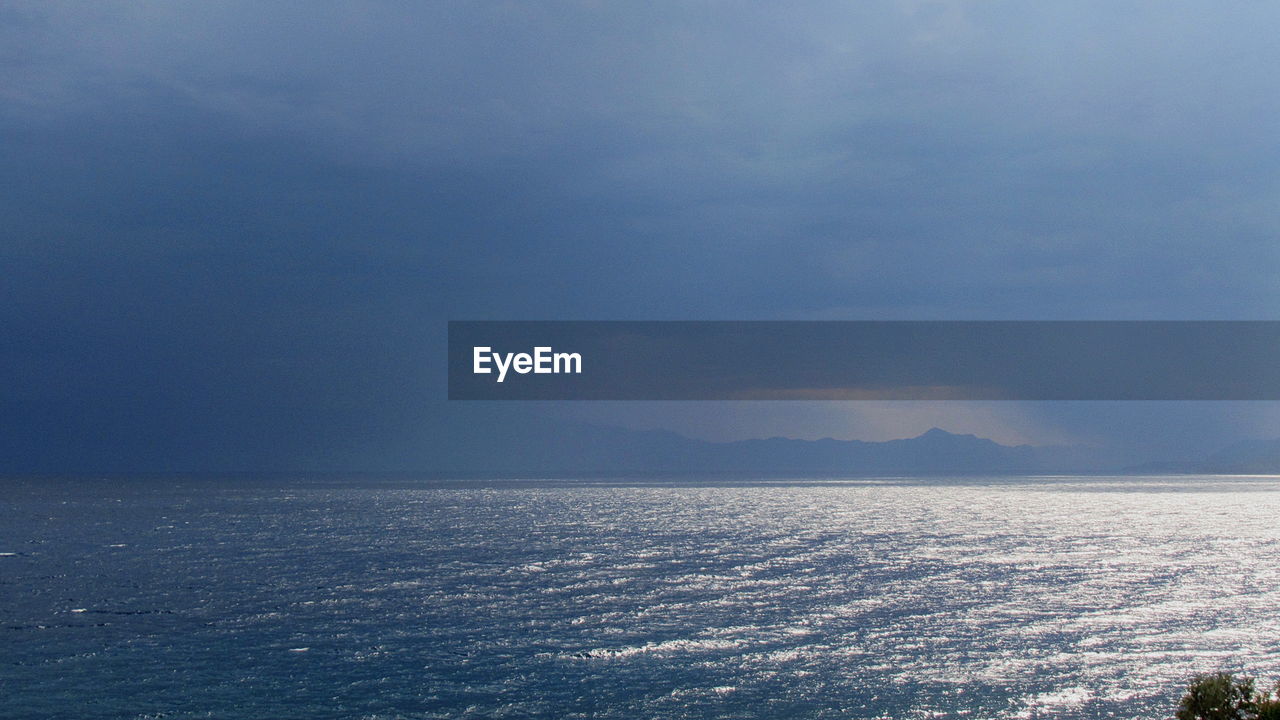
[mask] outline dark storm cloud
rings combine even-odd
[[[443,321],[454,318],[1271,318],[1277,305],[1277,157],[1270,124],[1280,102],[1265,69],[1276,65],[1275,10],[1262,4],[1098,4],[1048,8],[1012,3],[924,3],[769,5],[568,3],[358,4],[159,3],[13,4],[0,14],[0,176],[4,177],[3,286],[6,452],[35,467],[154,464],[250,466],[377,462],[430,434],[443,420]]]
[[[816,5],[802,11],[701,5],[629,9],[618,5],[497,3],[422,7],[321,5],[306,13],[244,5],[132,5],[27,17],[31,62],[18,65],[9,95],[18,117],[32,123],[68,116],[94,126],[106,116],[141,134],[155,131],[184,111],[215,123],[246,154],[275,144],[278,165],[350,164],[394,173],[408,169],[460,190],[457,197],[435,200],[437,237],[424,227],[419,242],[458,245],[452,259],[476,273],[479,289],[533,290],[557,314],[614,289],[602,312],[652,314],[911,312],[923,314],[1219,316],[1255,312],[1276,293],[1270,269],[1275,155],[1266,129],[1277,102],[1261,68],[1276,58],[1256,9],[1203,16],[1169,4],[1124,11],[1104,7],[1033,11],[1013,5],[888,4],[869,9]],[[587,292],[547,291],[544,279]],[[516,302],[493,302],[505,314]]]

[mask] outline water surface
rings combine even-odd
[[[126,718],[783,718],[1166,718],[1191,674],[1223,668],[1280,679],[1280,479],[1179,476],[1175,478],[1054,478],[732,482],[554,482],[0,481],[0,717]]]

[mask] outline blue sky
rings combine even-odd
[[[0,9],[0,166],[4,228],[0,232],[4,453],[21,468],[286,467],[300,458],[341,468],[428,459],[434,430],[460,421],[443,399],[444,322],[449,319],[1275,319],[1280,303],[1280,146],[1275,141],[1278,8],[1264,3],[820,3],[333,3],[13,2]],[[936,425],[1013,442],[1100,441],[1164,451],[1249,434],[1280,434],[1280,416],[1270,404],[799,404],[531,406],[505,410],[727,437],[758,435],[903,437]]]

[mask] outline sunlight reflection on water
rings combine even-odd
[[[1280,670],[1280,479],[1180,477],[645,483],[501,483],[8,482],[0,549],[4,652],[0,681],[17,716],[132,717],[164,712],[166,717],[917,717],[1168,717],[1182,685],[1196,672],[1226,668],[1276,679]]]

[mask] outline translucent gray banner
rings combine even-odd
[[[693,321],[457,321],[449,323],[449,399],[466,400],[1280,400],[1280,322],[1272,321],[821,321],[817,322]]]

